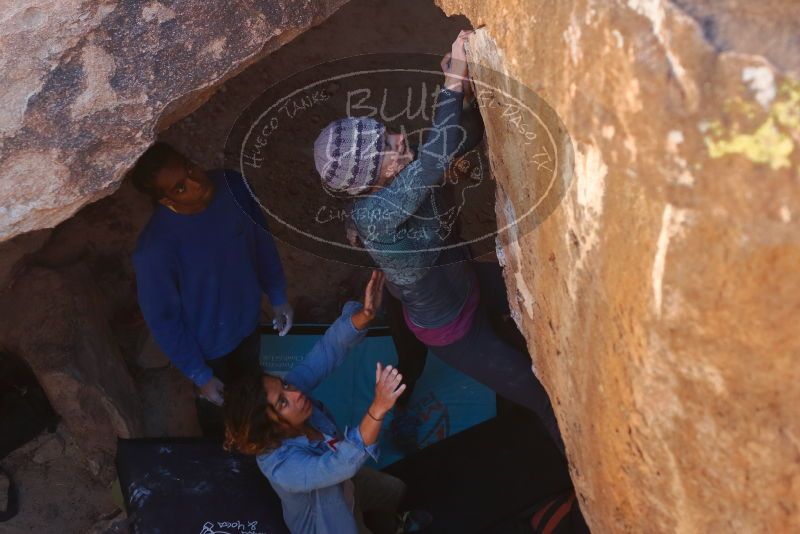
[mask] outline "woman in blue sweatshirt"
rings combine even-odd
[[[258,360],[260,343],[257,331],[260,315],[262,294],[267,293],[277,317],[276,324],[284,335],[292,325],[292,310],[286,295],[286,282],[279,256],[263,215],[248,192],[243,176],[233,171],[212,171],[207,173],[167,144],[157,143],[139,159],[132,173],[134,184],[155,201],[155,211],[139,237],[133,260],[136,273],[139,305],[155,341],[176,367],[196,385],[199,394],[198,413],[205,435],[222,435],[221,407],[224,383],[245,373],[259,374]]]
[[[432,128],[427,139],[414,155],[403,135],[387,132],[384,125],[371,118],[346,118],[335,121],[325,128],[314,143],[315,165],[329,193],[355,195],[353,217],[361,242],[385,273],[389,291],[402,302],[404,318],[409,329],[441,359],[491,388],[501,395],[535,411],[548,429],[556,445],[563,451],[563,444],[547,393],[532,371],[529,357],[502,340],[493,331],[487,309],[496,308],[482,292],[466,246],[457,242],[451,232],[441,232],[441,188],[445,170],[468,140],[460,124],[463,98],[462,83],[468,76],[464,45],[469,32],[461,32],[442,62],[445,81],[435,106]]]

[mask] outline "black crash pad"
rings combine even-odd
[[[218,441],[201,439],[160,439],[118,440],[117,467],[121,488],[134,534],[289,534],[283,520],[280,501],[259,469],[254,458],[224,452]]]
[[[571,486],[566,464],[535,416],[522,409],[514,409],[426,448],[383,470],[406,481],[409,489],[405,504],[410,508],[422,508],[433,514],[434,522],[425,532],[439,534],[466,534],[494,532],[493,528],[538,502]],[[196,439],[136,439],[119,441],[117,464],[121,487],[134,532],[150,534],[282,534],[288,532],[283,522],[280,501],[252,458],[226,453],[216,441]]]

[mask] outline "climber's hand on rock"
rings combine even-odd
[[[466,59],[465,42],[469,35],[474,32],[470,30],[462,30],[458,35],[451,47],[451,51],[444,56],[441,63],[441,68],[445,75],[445,87],[450,90],[460,92],[462,91],[462,81],[468,77],[468,68]]]

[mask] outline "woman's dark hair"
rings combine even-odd
[[[148,149],[145,153],[140,156],[130,174],[130,177],[136,189],[157,201],[164,196],[155,183],[156,174],[170,163],[175,162],[184,164],[188,161],[186,157],[168,144],[163,142],[157,142]]]
[[[224,446],[226,450],[249,455],[257,455],[279,447],[283,438],[287,437],[281,429],[279,424],[269,417],[267,412],[274,409],[268,403],[262,383],[263,375],[251,375],[242,378],[230,388],[226,388],[224,405],[225,425],[225,437]]]

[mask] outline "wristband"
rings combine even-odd
[[[374,420],[379,422],[383,421],[383,418],[378,419],[371,414],[369,410],[368,409],[367,414],[368,416]]]

